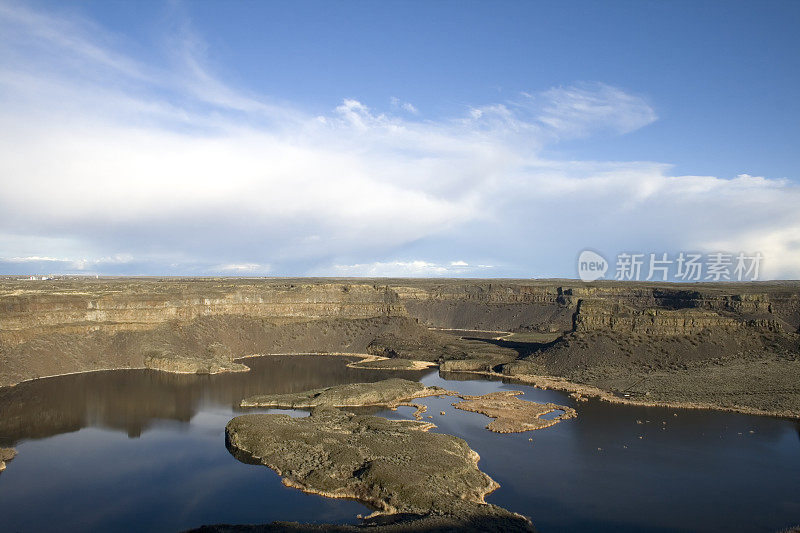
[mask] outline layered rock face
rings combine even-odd
[[[148,367],[161,370],[187,372],[193,368],[200,373],[225,370],[223,363],[241,357],[262,354],[316,353],[324,352],[347,353],[365,353],[369,344],[377,337],[388,332],[400,337],[413,336],[426,329],[407,317],[375,317],[363,319],[321,318],[314,319],[292,318],[256,318],[240,315],[221,315],[182,321],[168,321],[146,329],[120,330],[116,328],[87,327],[85,333],[47,333],[25,342],[0,347],[0,385],[9,385],[37,377],[92,370]]]
[[[388,288],[367,284],[339,283],[300,283],[240,282],[225,280],[143,280],[83,282],[20,282],[4,284],[0,298],[0,316],[3,321],[0,340],[5,343],[22,342],[40,335],[46,330],[55,333],[84,332],[88,330],[123,331],[140,330],[172,320],[188,321],[196,318],[223,315],[238,315],[267,318],[283,317],[308,318],[334,317],[343,318],[366,318],[380,316],[406,316],[405,310],[395,293]]]
[[[409,314],[431,327],[520,331],[564,332],[576,329],[615,329],[657,334],[674,334],[693,333],[708,327],[734,326],[741,324],[796,332],[800,324],[800,283],[790,282],[740,284],[732,283],[682,285],[620,282],[530,281],[501,280],[489,282],[484,280],[398,281],[389,283]]]
[[[746,318],[746,314],[723,313],[693,308],[674,309],[658,307],[650,307],[638,310],[613,299],[580,299],[574,317],[574,331],[581,332],[604,331],[645,335],[664,336],[689,335],[696,334],[706,330],[744,329],[748,328],[763,329],[771,331],[783,331],[783,321],[776,318],[754,318]]]
[[[171,321],[189,321],[204,317],[238,315],[259,318],[327,318],[360,319],[379,317],[413,317],[426,326],[440,328],[484,329],[501,331],[536,330],[558,332],[580,329],[646,329],[645,333],[684,333],[704,328],[732,325],[746,320],[755,325],[797,331],[800,321],[800,285],[790,282],[767,284],[700,284],[693,286],[648,285],[644,283],[531,281],[440,280],[310,280],[140,279],[35,282],[12,280],[0,281],[0,342],[9,346],[51,333],[85,333],[89,331],[132,331],[146,329]]]

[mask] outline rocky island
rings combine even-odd
[[[376,406],[394,407],[401,404],[408,404],[412,399],[441,395],[453,395],[458,394],[438,387],[427,387],[421,383],[397,378],[371,383],[359,383],[339,385],[325,388],[289,394],[275,394],[254,396],[241,401],[241,407],[260,407],[290,409],[306,409],[322,407],[353,407]]]
[[[509,433],[529,431],[546,428],[555,425],[561,421],[576,417],[578,413],[573,408],[552,403],[541,404],[522,400],[517,396],[524,394],[520,391],[502,391],[478,396],[462,396],[463,401],[451,404],[458,409],[482,414],[494,419],[486,428],[497,433]],[[557,416],[547,419],[541,417],[554,412],[561,412]]]
[[[368,527],[391,531],[436,530],[490,530],[533,531],[527,519],[484,501],[484,496],[499,486],[478,468],[478,456],[462,439],[449,435],[428,433],[434,424],[420,421],[392,421],[376,416],[356,415],[336,408],[409,405],[417,407],[417,419],[426,406],[409,403],[414,399],[430,396],[457,395],[464,400],[453,405],[459,409],[481,413],[496,418],[487,428],[502,433],[541,429],[577,415],[574,409],[553,404],[541,404],[520,400],[518,390],[478,396],[466,396],[437,387],[429,387],[417,382],[394,378],[371,383],[354,383],[289,394],[255,396],[242,401],[242,407],[265,407],[289,409],[311,409],[310,417],[294,418],[287,415],[261,414],[238,416],[226,426],[226,444],[233,455],[243,462],[266,465],[282,476],[285,485],[328,497],[357,499],[376,510],[365,523],[352,529]],[[561,416],[544,421],[540,416],[560,410]],[[278,525],[263,525],[265,532]],[[388,514],[395,517],[386,523]]]
[[[418,382],[395,378],[369,383],[353,383],[294,393],[259,395],[242,400],[241,407],[254,407],[288,409],[345,408],[376,406],[395,409],[399,406],[417,407],[415,418],[420,419],[420,415],[426,411],[426,406],[411,402],[415,399],[433,396],[457,396],[464,401],[451,404],[461,410],[479,413],[497,419],[488,425],[487,429],[500,433],[522,432],[549,427],[561,421],[578,416],[573,408],[552,403],[543,404],[521,400],[517,396],[524,394],[520,391],[504,391],[482,395],[464,395],[435,386],[428,387]],[[541,417],[554,412],[561,412],[557,416],[547,419]]]
[[[313,411],[309,417],[298,418],[277,414],[242,415],[231,420],[226,427],[226,441],[232,454],[243,461],[268,466],[282,476],[284,484],[308,492],[335,498],[354,498],[377,510],[364,525],[338,528],[342,530],[363,530],[412,531],[419,530],[534,531],[528,519],[483,501],[485,496],[498,485],[477,467],[479,456],[461,439],[453,436],[426,432],[432,425],[416,421],[392,421],[376,416],[355,415],[330,408],[320,408]],[[284,524],[273,524],[254,528],[263,531],[276,530]],[[396,519],[381,525],[381,515],[394,515]],[[219,531],[228,530],[224,525],[208,528]],[[302,531],[303,526],[286,527]]]
[[[225,372],[248,372],[250,368],[243,364],[235,362],[225,358],[217,357],[206,358],[202,357],[187,355],[182,356],[173,354],[165,355],[160,354],[156,355],[149,355],[145,358],[144,363],[145,367],[149,369],[157,370],[174,373],[205,374],[215,374]]]

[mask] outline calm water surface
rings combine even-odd
[[[284,487],[271,469],[239,463],[224,448],[224,424],[241,411],[236,407],[242,398],[256,393],[297,391],[340,383],[374,381],[397,375],[473,394],[512,389],[525,391],[524,399],[573,405],[579,417],[536,432],[502,435],[486,431],[487,417],[451,408],[452,399],[425,399],[438,431],[463,437],[481,456],[480,467],[502,485],[487,500],[530,517],[541,531],[775,531],[800,521],[800,427],[796,422],[718,412],[626,407],[593,402],[576,403],[562,393],[494,381],[472,380],[453,374],[444,379],[435,372],[389,372],[346,368],[345,358],[310,356],[248,358],[249,373],[208,376],[175,375],[150,371],[101,372],[38,380],[0,391],[0,445],[14,445],[19,453],[0,477],[0,529],[10,531],[99,531],[175,531],[210,523],[261,523],[276,520],[352,523],[370,510],[357,502],[327,499]],[[411,409],[381,412],[389,418],[411,418]]]

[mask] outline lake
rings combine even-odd
[[[19,453],[0,476],[0,514],[4,531],[95,531],[176,531],[213,523],[261,523],[279,520],[310,522],[357,523],[356,515],[371,511],[355,501],[327,499],[282,486],[279,477],[267,467],[241,464],[224,447],[224,426],[241,412],[273,412],[238,408],[240,399],[258,393],[300,391],[329,385],[403,377],[473,395],[508,389],[524,391],[523,399],[572,405],[579,417],[536,432],[497,434],[483,429],[490,420],[482,415],[456,410],[450,405],[456,399],[422,398],[439,431],[464,438],[481,456],[480,468],[502,485],[487,501],[531,517],[539,531],[776,531],[800,522],[800,426],[799,422],[713,411],[630,407],[594,401],[576,402],[563,393],[450,373],[443,378],[435,371],[382,371],[347,368],[348,358],[302,355],[244,359],[252,372],[211,376],[177,375],[145,370],[123,370],[70,375],[37,380],[0,390],[0,446],[14,446]],[[411,418],[412,408],[379,412],[390,418]]]

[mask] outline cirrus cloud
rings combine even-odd
[[[683,249],[764,251],[767,277],[800,277],[798,186],[792,181],[758,177],[672,176],[669,165],[654,162],[562,161],[547,157],[550,145],[593,135],[629,135],[658,118],[647,99],[603,83],[583,83],[520,94],[516,99],[467,106],[460,116],[433,120],[397,97],[386,110],[373,109],[355,98],[343,98],[341,104],[324,115],[226,84],[204,66],[200,41],[184,24],[163,64],[140,62],[123,51],[118,39],[90,21],[52,16],[22,6],[0,3],[0,257],[0,271],[21,272],[28,268],[116,273],[240,273],[360,275],[457,275],[574,276],[574,254],[588,246],[606,250],[669,251]]]

